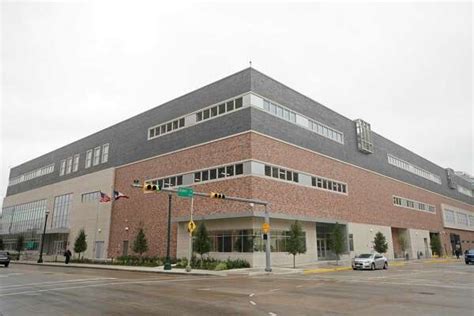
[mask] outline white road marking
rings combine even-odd
[[[270,290],[270,292],[273,292],[281,290],[279,289],[274,289]]]
[[[255,294],[256,293],[251,293],[249,296],[249,297],[253,297]]]
[[[251,303],[254,307],[256,304],[254,301],[250,301],[250,305]]]
[[[209,291],[212,289],[208,288],[201,288],[203,289],[199,289],[197,290],[205,291]]]
[[[58,288],[45,289],[17,292],[1,294],[0,293],[0,297],[8,296],[21,295],[31,293],[36,293],[45,292],[66,290],[84,288],[97,287],[101,287],[113,285],[113,286],[120,285],[135,284],[158,283],[177,282],[181,282],[186,281],[184,282],[194,281],[207,280],[210,278],[193,278],[171,279],[167,279],[143,281],[144,280],[136,281],[117,282],[109,283],[104,283],[84,285],[75,286]],[[213,280],[220,279],[238,279],[241,277],[214,277]]]
[[[267,313],[271,316],[277,316],[277,314],[272,312]]]
[[[298,285],[295,287],[299,288],[303,287],[303,285]]]
[[[16,275],[22,275],[25,273],[11,273],[4,275],[0,275],[0,277],[5,277],[3,278]]]
[[[76,279],[72,280],[56,281],[50,281],[34,283],[24,284],[10,285],[6,286],[2,286],[1,285],[0,290],[6,289],[9,289],[21,287],[36,285],[42,285],[47,286],[59,284],[63,283],[80,282],[87,282],[105,280],[112,280],[117,278],[90,278],[88,279]]]

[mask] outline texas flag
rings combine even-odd
[[[118,191],[114,191],[114,200],[119,200],[117,199],[124,198],[129,199],[129,197],[122,193]]]
[[[106,203],[111,201],[110,197],[106,194],[102,192],[100,192],[100,198],[99,202],[102,203]]]

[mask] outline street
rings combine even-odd
[[[332,315],[345,314],[388,315],[472,315],[474,310],[474,266],[468,266],[460,261],[455,263],[415,264],[375,271],[344,271],[315,274],[292,274],[248,276],[194,276],[72,268],[23,265],[12,263],[10,268],[0,268],[0,315],[6,315],[202,315]]]

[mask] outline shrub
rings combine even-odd
[[[220,262],[214,269],[214,270],[219,271],[228,269],[227,264],[224,262]]]

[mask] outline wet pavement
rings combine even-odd
[[[461,261],[453,263],[420,263],[374,271],[341,271],[318,274],[231,275],[225,276],[174,275],[139,272],[25,265],[12,263],[10,268],[0,268],[0,315],[276,315],[359,315],[474,315],[474,265],[467,266]]]

